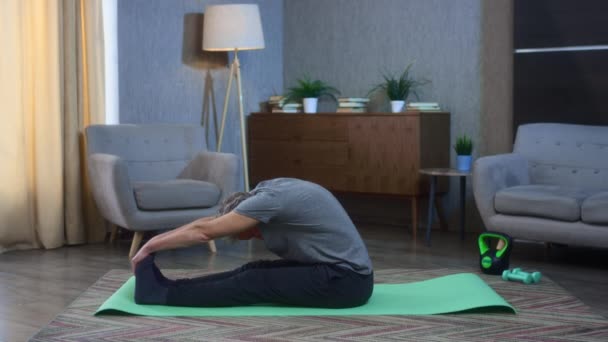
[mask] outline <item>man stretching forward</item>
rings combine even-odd
[[[367,302],[373,291],[373,270],[367,250],[353,223],[339,202],[329,191],[314,183],[292,178],[280,178],[261,182],[253,191],[232,194],[222,204],[218,217],[200,219],[179,228],[157,236],[144,245],[131,261],[136,277],[135,301],[139,304],[155,304],[198,307],[235,306],[262,303],[274,303],[310,307],[343,308],[359,306]],[[172,280],[165,278],[154,263],[152,253],[162,250],[186,247],[226,236],[242,239],[263,238],[267,248],[282,259],[251,262],[231,271],[196,278]]]

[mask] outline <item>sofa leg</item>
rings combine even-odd
[[[217,251],[216,246],[214,240],[212,240],[208,242],[209,248],[211,252],[212,253],[216,253]]]
[[[143,238],[143,232],[135,232],[133,238],[129,254],[129,259],[132,259],[138,250]]]
[[[111,227],[111,232],[109,240],[110,244],[111,243],[115,241],[118,233],[118,226],[112,223],[109,223]]]

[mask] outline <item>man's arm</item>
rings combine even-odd
[[[213,219],[203,218],[192,222],[181,227],[154,237],[147,242],[132,259],[132,266],[134,271],[137,264],[148,255],[158,251],[186,247],[206,242],[221,237],[240,233],[258,225],[259,221],[237,213],[233,211],[225,215]]]
[[[161,234],[156,235],[155,237],[156,239],[160,239],[170,234],[175,234],[176,231],[181,230],[188,229],[190,224],[197,222],[200,224],[201,223],[213,220],[217,218],[216,216],[209,216],[211,217],[206,217],[198,219],[195,221],[191,223],[172,230],[170,230]]]

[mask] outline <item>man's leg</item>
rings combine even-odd
[[[174,280],[165,277],[154,263],[154,255],[150,255],[140,262],[135,273],[136,279],[135,302],[142,304],[165,304],[169,286],[188,287],[229,278],[244,271],[259,268],[267,268],[291,266],[301,266],[304,265],[293,261],[279,259],[281,260],[263,260],[251,262],[230,271],[223,272],[192,278],[185,278]]]
[[[286,260],[264,261],[251,263],[232,271],[210,276],[178,281],[169,280],[161,276],[151,257],[141,262],[136,271],[136,289],[135,300],[140,304],[162,304],[180,306],[192,306],[209,307],[246,305],[260,303],[278,303],[290,305],[321,307],[344,307],[360,305],[365,302],[371,293],[373,277],[364,281],[357,276],[350,280],[345,276],[353,272],[345,270],[337,272],[334,266],[323,264],[303,264]]]
[[[174,280],[175,284],[180,286],[185,285],[191,285],[224,279],[231,277],[246,270],[260,268],[268,268],[292,266],[299,266],[306,265],[293,261],[280,259],[278,260],[262,260],[250,262],[230,271],[221,272],[192,278],[183,278]]]
[[[275,303],[291,305],[324,307],[329,293],[327,274],[323,265],[281,264],[283,263],[263,263],[264,267],[245,267],[239,272],[230,277],[209,281],[175,284],[168,287],[166,304],[178,306],[209,307],[234,306],[264,303]]]
[[[150,255],[140,262],[135,272],[135,301],[139,304],[153,304],[185,306],[221,306],[244,305],[265,302],[278,302],[273,294],[273,287],[278,286],[284,290],[278,292],[285,294],[285,288],[293,287],[284,281],[284,277],[290,278],[293,282],[301,284],[305,281],[311,282],[324,280],[323,273],[318,270],[315,276],[315,266],[288,260],[261,260],[248,263],[231,271],[223,272],[190,279],[182,279],[172,280],[165,277],[154,263],[154,256]],[[272,272],[257,272],[266,269],[273,270]],[[320,286],[311,285],[312,289]],[[278,268],[284,271],[277,272]]]

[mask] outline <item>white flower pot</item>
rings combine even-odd
[[[303,101],[304,112],[307,113],[315,113],[317,112],[318,98],[304,98]]]
[[[404,106],[405,102],[406,101],[400,100],[396,100],[394,101],[390,101],[391,103],[391,107],[392,113],[397,113],[401,112]]]

